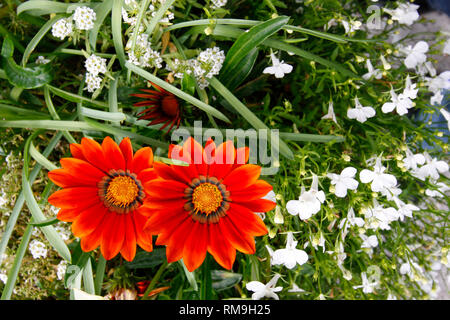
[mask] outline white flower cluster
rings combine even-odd
[[[101,87],[102,79],[100,75],[106,73],[107,71],[106,59],[99,57],[92,53],[85,61],[85,66],[87,70],[85,77],[86,86],[85,90],[92,93],[93,92]]]
[[[217,47],[209,48],[201,52],[195,59],[191,59],[184,61],[176,59],[171,64],[166,66],[166,69],[173,72],[175,77],[183,79],[184,73],[191,74],[196,80],[202,90],[210,84],[207,79],[211,79],[213,76],[218,75],[222,67],[225,57],[224,51]]]
[[[122,18],[124,22],[130,24],[131,26],[135,26],[137,21],[137,16],[138,16],[141,4],[135,0],[125,0],[124,2],[125,6],[122,7]],[[144,16],[144,24],[148,24],[149,19],[150,19],[156,15],[156,13],[161,5],[164,4],[165,0],[152,0]],[[174,19],[174,13],[169,10],[164,13],[164,15],[159,22],[162,23],[168,23]],[[169,9],[173,8],[172,5]]]
[[[384,8],[383,10],[387,13],[391,15],[391,19],[395,21],[398,21],[398,23],[408,25],[408,26],[412,25],[415,21],[419,19],[419,12],[418,14],[419,5],[411,4],[413,3],[398,3],[398,7],[397,8],[393,10]]]
[[[41,257],[44,258],[47,256],[47,249],[44,243],[40,242],[41,241],[34,239],[36,240],[32,240],[29,245],[29,250],[35,260],[36,259],[41,258]]]
[[[63,280],[65,275],[68,263],[66,260],[62,260],[57,266],[57,279],[59,280]]]
[[[148,34],[143,33],[136,36],[136,40],[135,47],[133,51],[131,51],[132,39],[130,38],[127,44],[126,48],[128,52],[128,57],[130,62],[134,64],[145,68],[149,67],[153,67],[158,69],[162,68],[162,63],[163,61],[159,53],[151,48],[151,44],[148,38]]]
[[[73,15],[67,18],[63,18],[58,20],[53,24],[52,29],[52,35],[57,38],[63,41],[66,37],[70,37],[73,33],[74,29],[79,30],[89,30],[94,27],[94,23],[96,19],[96,14],[94,10],[85,6],[77,7]]]
[[[227,4],[227,0],[212,0],[211,3],[212,5],[210,6],[214,9],[220,8],[226,5]]]

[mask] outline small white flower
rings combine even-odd
[[[448,129],[450,132],[450,112],[448,112],[448,111],[444,109],[446,108],[441,108],[440,111],[441,113],[444,117],[448,124]]]
[[[445,161],[437,160],[436,158],[432,158],[429,154],[425,152],[424,154],[426,162],[426,164],[425,164],[416,171],[415,170],[414,175],[418,178],[422,180],[424,180],[429,177],[430,178],[434,181],[435,181],[440,178],[440,173],[443,173],[448,171],[449,170],[449,166]]]
[[[341,24],[342,24],[345,30],[345,34],[348,35],[353,35],[355,32],[356,31],[361,29],[362,23],[359,21],[351,21],[347,22],[346,20],[341,20]]]
[[[342,238],[344,239],[347,234],[347,231],[349,227],[354,226],[363,227],[365,223],[363,218],[357,217],[356,218],[353,207],[350,207],[347,214],[347,217],[342,219],[339,225],[339,229],[343,229],[342,234]]]
[[[96,19],[96,14],[94,10],[88,7],[84,6],[82,7],[77,7],[73,15],[73,20],[75,21],[75,25],[77,29],[82,30],[89,30],[93,28],[94,27],[94,23]]]
[[[385,208],[384,206],[379,204],[377,200],[374,197],[373,202],[373,207],[367,207],[362,210],[365,216],[367,228],[375,230],[379,229],[384,230],[390,230],[390,223],[399,219],[398,213],[396,209],[392,207]]]
[[[300,288],[294,283],[293,282],[292,289],[289,289],[288,292],[298,293],[303,292],[304,292],[306,291]]]
[[[403,92],[403,95],[410,99],[416,99],[418,90],[416,87],[416,84],[413,84],[408,74],[405,83],[405,88]]]
[[[48,64],[46,63],[50,62],[50,60],[45,58],[44,56],[38,56],[38,57],[35,62],[37,64]]]
[[[403,166],[405,169],[414,171],[418,169],[418,165],[423,165],[425,162],[425,158],[423,154],[413,154],[409,148],[407,148],[405,152],[406,152],[406,156],[403,160]]]
[[[342,171],[340,175],[332,173],[328,173],[327,175],[331,180],[331,184],[335,186],[335,195],[342,198],[347,195],[347,190],[356,190],[358,186],[358,181],[354,179],[357,171],[354,167],[347,167]]]
[[[246,285],[246,289],[254,292],[252,295],[252,299],[255,300],[259,300],[264,297],[272,298],[278,300],[279,300],[279,296],[275,293],[280,291],[284,288],[280,287],[275,287],[276,284],[281,275],[277,274],[266,284],[264,284],[258,281],[252,281],[247,283]]]
[[[413,47],[410,45],[404,48],[401,48],[400,51],[407,55],[404,61],[405,66],[412,69],[416,68],[419,64],[421,64],[425,63],[427,58],[426,55],[429,49],[429,45],[424,41],[419,41]]]
[[[318,246],[322,247],[322,252],[325,252],[325,239],[322,232],[320,230],[317,234],[316,233],[312,239],[310,235],[310,239],[311,245],[316,251],[318,250]],[[308,244],[308,241],[305,245],[305,248]]]
[[[299,215],[300,219],[305,220],[310,218],[314,214],[320,211],[321,205],[325,200],[325,195],[323,191],[318,191],[318,179],[316,175],[313,175],[311,187],[309,191],[305,191],[303,186],[298,200],[291,200],[287,202],[286,207],[287,211],[292,215]]]
[[[69,36],[72,34],[73,30],[73,25],[71,21],[71,18],[65,19],[67,18],[62,18],[55,22],[52,26],[52,35],[55,37],[61,39],[59,40],[64,40],[64,38]]]
[[[220,8],[226,5],[227,4],[227,0],[212,0],[211,3],[212,1],[212,6],[210,6],[214,9]]]
[[[62,260],[57,266],[57,279],[60,280],[64,279],[64,278],[66,271],[68,263],[66,260]]]
[[[7,275],[4,273],[0,272],[0,281],[1,281],[5,284],[7,283],[7,279],[8,279]]]
[[[286,249],[278,249],[273,252],[273,256],[274,264],[278,265],[280,264],[285,266],[289,269],[293,269],[297,264],[302,265],[307,262],[308,256],[305,251],[296,248],[298,242],[294,239],[292,232],[288,232],[287,237]]]
[[[373,77],[376,79],[381,79],[383,71],[379,69],[374,69],[374,68],[369,58],[366,61],[366,65],[368,72],[362,76],[363,79],[368,80]]]
[[[359,101],[358,97],[355,97],[355,108],[351,108],[347,110],[347,117],[351,119],[355,119],[360,122],[363,123],[369,118],[374,117],[376,114],[375,109],[370,106],[362,106],[360,102]]]
[[[392,87],[390,91],[391,97],[391,102],[387,102],[383,104],[382,108],[382,112],[384,113],[388,113],[394,110],[395,109],[398,114],[401,115],[407,114],[409,109],[413,107],[413,102],[404,93],[397,95],[394,91]],[[408,93],[411,94],[411,92]]]
[[[44,243],[41,242],[37,240],[32,240],[29,245],[29,250],[35,260],[36,259],[43,257],[44,259],[47,255],[47,250]]]
[[[404,24],[409,26],[413,24],[418,18],[419,20],[419,15],[418,11],[419,5],[417,5],[409,3],[398,3],[398,7],[397,8],[393,10],[389,9],[382,9],[386,12],[391,15],[391,19],[395,21],[397,21],[401,24]]]
[[[261,199],[264,199],[269,200],[276,203],[276,195],[273,190],[271,190]],[[263,221],[265,218],[265,213],[263,212],[256,212],[256,213]]]
[[[427,189],[425,190],[425,194],[430,197],[436,197],[443,198],[446,193],[450,190],[450,187],[445,184],[446,183],[439,182],[435,185],[437,189],[438,190]]]
[[[416,206],[411,204],[407,204],[405,203],[397,197],[394,197],[393,199],[396,204],[398,209],[397,212],[399,216],[400,221],[403,221],[405,217],[413,218],[412,217],[412,212],[414,211],[418,211],[421,209]]]
[[[271,54],[272,66],[270,67],[266,67],[263,71],[264,74],[271,74],[275,75],[276,78],[283,78],[285,74],[286,74],[290,73],[293,69],[294,68],[290,65],[283,62],[285,61],[281,61],[277,58],[275,56],[272,52]]]
[[[327,114],[322,117],[321,119],[329,119],[333,121],[337,124],[336,116],[335,115],[333,106],[333,102],[331,101],[330,100]]]
[[[360,234],[360,236],[363,241],[362,245],[361,243],[361,248],[374,248],[378,246],[378,240],[376,236],[376,235],[367,236],[364,234]]]
[[[378,286],[378,282],[369,282],[369,281],[365,272],[362,272],[361,275],[362,281],[362,285],[357,286],[353,286],[354,289],[363,288],[363,292],[367,294],[373,292],[374,287]]]
[[[361,171],[359,176],[362,183],[371,183],[371,190],[374,192],[380,192],[384,190],[382,189],[394,187],[397,185],[397,181],[396,177],[390,174],[383,173],[387,168],[381,165],[381,157],[378,157],[372,171],[365,169]]]
[[[93,92],[101,87],[102,78],[99,76],[92,74],[88,72],[85,78],[86,86],[85,90],[92,93]]]
[[[94,54],[90,54],[92,55],[88,58],[87,58],[85,62],[85,66],[88,72],[95,76],[96,76],[100,73],[106,73],[107,71],[106,59],[99,57]]]

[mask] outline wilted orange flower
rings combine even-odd
[[[208,251],[220,265],[227,269],[231,269],[237,250],[247,254],[255,254],[254,236],[261,236],[268,232],[266,226],[256,212],[266,212],[275,208],[275,203],[261,198],[272,190],[271,184],[259,179],[261,169],[258,165],[247,164],[249,153],[248,148],[235,149],[232,142],[228,141],[216,147],[212,139],[207,142],[204,148],[191,137],[182,147],[171,145],[169,157],[187,162],[190,166],[179,166],[154,163],[154,168],[158,178],[143,184],[149,196],[144,201],[143,210],[147,211],[149,219],[144,229],[158,236],[156,245],[166,245],[166,254],[168,262],[176,261],[182,258],[188,270],[193,271],[201,265]]]
[[[62,168],[50,171],[48,176],[54,183],[62,188],[51,195],[48,200],[53,206],[61,208],[56,217],[60,220],[72,223],[72,231],[75,236],[81,238],[81,247],[83,251],[88,252],[93,250],[100,246],[102,255],[108,260],[116,256],[119,252],[128,261],[132,261],[136,252],[136,244],[147,251],[152,251],[152,236],[143,230],[147,218],[142,211],[142,202],[148,197],[142,185],[156,177],[152,167],[153,161],[153,153],[151,148],[147,147],[139,149],[133,156],[132,146],[129,138],[124,138],[118,146],[110,137],[106,137],[101,145],[93,139],[83,138],[80,144],[71,144],[70,149],[73,157],[60,159]]]
[[[132,105],[136,107],[151,106],[138,114],[140,120],[152,120],[148,125],[153,125],[155,124],[166,123],[159,129],[162,130],[170,124],[170,126],[167,131],[168,132],[172,129],[175,124],[179,127],[181,119],[180,114],[180,108],[179,103],[175,95],[152,83],[150,84],[158,90],[140,89],[143,93],[135,94],[131,94],[132,96],[147,99],[136,103]]]

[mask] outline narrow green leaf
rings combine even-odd
[[[37,150],[34,146],[32,142],[30,144],[29,150],[30,154],[33,158],[35,160],[43,167],[50,171],[58,168],[57,166],[52,163]]]
[[[223,83],[231,92],[242,83],[248,76],[252,70],[258,55],[259,50],[255,47],[238,63],[234,69],[234,72],[227,76]]]
[[[188,271],[183,261],[183,259],[181,259],[177,261],[179,262],[179,263],[182,267],[184,271],[186,278],[188,281],[191,287],[194,291],[198,291],[198,286],[195,277],[194,271],[192,272]]]
[[[14,50],[14,44],[10,36],[6,36],[3,40],[1,52],[1,56],[6,59],[10,58],[13,56]]]
[[[184,92],[172,85],[164,81],[150,73],[142,69],[127,61],[125,67],[131,70],[137,74],[161,87],[166,90],[172,93],[182,99],[196,106],[200,109],[211,115],[228,123],[230,123],[229,119],[219,111],[211,106]]]
[[[240,61],[246,57],[250,52],[256,48],[266,39],[280,30],[289,21],[289,17],[281,16],[258,24],[249,29],[248,32],[243,32],[236,40],[227,53],[223,66],[220,72],[220,80],[228,83],[228,78],[232,76],[236,71]]]
[[[225,290],[231,288],[240,282],[242,278],[242,274],[224,271],[222,270],[211,270],[211,275],[213,283],[212,284],[212,288],[217,291]]]
[[[111,17],[111,22],[113,41],[116,53],[118,57],[120,63],[123,68],[125,65],[126,58],[124,50],[122,35],[122,0],[109,0],[113,1]]]
[[[83,268],[83,277],[84,291],[90,294],[95,294],[95,288],[93,274],[91,260],[90,257]]]
[[[124,266],[129,269],[142,269],[151,268],[161,264],[166,260],[165,248],[156,248],[151,252],[141,251],[137,252],[135,257],[133,261],[129,262],[124,262]]]
[[[106,259],[101,255],[100,255],[97,265],[95,279],[94,286],[95,284],[95,294],[97,295],[101,295],[102,286],[105,273],[106,263]]]
[[[29,119],[50,119],[50,116],[48,114],[36,111],[18,107],[11,105],[0,103],[0,118],[7,120],[11,120],[22,119],[20,120]]]
[[[2,58],[2,67],[10,83],[18,87],[27,89],[31,89],[40,87],[48,83],[52,80],[53,76],[51,72],[51,64],[38,65],[32,68],[22,67],[16,64],[12,57],[8,58]]]
[[[13,121],[0,121],[0,127],[24,128],[35,129],[61,130],[74,131],[92,130],[92,127],[86,123],[81,121],[45,120],[17,120]]]
[[[280,153],[284,156],[289,159],[293,159],[293,153],[284,141],[280,139],[277,141],[272,137],[271,130],[252,112],[223,85],[217,78],[213,77],[210,81],[210,85],[244,118],[247,121],[257,130],[267,130],[268,140],[274,148],[278,148]]]
[[[61,221],[56,218],[50,218],[46,220],[39,223],[33,222],[28,223],[35,227],[43,227],[55,224]]]
[[[48,84],[47,85],[48,89],[54,94],[68,101],[79,103],[83,102],[91,105],[101,107],[105,109],[108,107],[107,103],[95,100],[90,99],[77,94],[74,94],[63,90],[52,86]]]
[[[99,120],[114,121],[122,121],[126,119],[125,114],[121,112],[110,112],[95,110],[90,108],[82,107],[80,109],[81,113],[83,116]]]
[[[101,26],[107,15],[108,15],[112,8],[112,4],[113,2],[109,0],[110,1],[104,1],[97,7],[96,12],[96,20],[95,20],[93,28],[89,31],[89,37],[88,35],[90,45],[92,50],[95,52],[96,50],[96,46],[98,34]]]

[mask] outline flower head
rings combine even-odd
[[[89,30],[93,28],[94,27],[94,23],[96,19],[96,14],[94,10],[88,7],[84,6],[82,7],[77,7],[73,15],[73,20],[75,21],[75,25],[77,29],[82,30]]]
[[[424,41],[419,41],[413,47],[410,45],[406,47],[402,48],[400,48],[400,51],[407,55],[404,61],[405,66],[408,68],[414,69],[415,68],[419,65],[425,63],[427,58],[426,55],[429,49],[429,45]]]
[[[268,231],[261,218],[254,212],[266,212],[275,208],[276,203],[262,198],[273,188],[267,182],[258,179],[262,167],[248,163],[249,148],[235,149],[232,142],[228,141],[217,146],[209,139],[204,148],[192,138],[188,138],[182,146],[171,145],[168,157],[186,162],[187,166],[166,165],[161,163],[155,163],[154,168],[158,178],[144,185],[150,196],[146,199],[144,205],[150,217],[146,225],[146,230],[158,236],[156,245],[166,245],[166,254],[168,262],[176,261],[182,258],[188,270],[193,271],[203,263],[208,251],[224,269],[231,269],[236,255],[236,249],[246,254],[255,254],[254,236],[265,235]]]
[[[323,118],[320,119],[329,119],[336,123],[337,125],[337,121],[336,116],[334,112],[333,102],[331,100],[329,103],[328,110],[327,114],[321,117]]]
[[[311,187],[309,191],[305,191],[303,186],[298,200],[291,200],[287,202],[286,207],[287,211],[292,215],[299,215],[300,219],[305,220],[310,218],[314,214],[320,211],[321,205],[325,200],[325,195],[323,191],[318,191],[318,179],[316,175],[313,175]]]
[[[280,61],[272,52],[271,54],[272,66],[268,67],[266,67],[263,71],[264,74],[271,74],[275,75],[276,78],[283,78],[285,74],[286,74],[290,73],[293,69],[294,68],[290,65],[283,62],[285,61]]]
[[[360,173],[360,179],[362,183],[371,183],[371,190],[374,192],[380,192],[387,188],[391,188],[397,186],[397,179],[393,175],[385,173],[386,167],[382,166],[380,157],[378,157],[372,171],[367,169],[363,169]]]
[[[288,232],[287,236],[286,249],[280,249],[273,251],[273,264],[277,265],[280,264],[285,265],[289,269],[293,269],[297,264],[301,265],[307,262],[308,256],[305,251],[296,248],[298,242],[294,239],[292,232]]]
[[[399,3],[397,8],[393,10],[389,9],[382,9],[386,12],[391,15],[391,19],[397,21],[401,24],[404,24],[409,26],[413,24],[413,22],[419,19],[419,15],[418,11],[419,5],[417,5],[410,3]]]
[[[409,97],[403,93],[398,95],[396,94],[392,88],[391,88],[390,92],[391,96],[391,102],[387,102],[383,104],[382,108],[382,112],[385,113],[391,112],[395,109],[398,114],[401,115],[407,114],[409,109],[413,107],[413,103]],[[408,92],[409,95],[412,92]]]
[[[72,143],[70,147],[73,158],[62,158],[60,162],[63,168],[50,171],[48,175],[51,180],[62,189],[52,194],[47,201],[53,205],[62,209],[58,212],[57,219],[72,223],[72,231],[75,236],[81,238],[81,247],[83,251],[88,252],[100,246],[101,252],[105,259],[110,260],[119,253],[128,261],[132,261],[135,255],[137,244],[146,251],[152,251],[152,236],[143,230],[146,219],[146,211],[142,210],[142,202],[148,196],[143,187],[144,183],[155,178],[152,167],[153,155],[151,148],[147,147],[142,148],[133,155],[130,138],[124,138],[118,146],[110,137],[106,137],[101,144],[89,138],[83,138],[80,144]]]
[[[376,113],[374,109],[370,106],[362,106],[362,105],[359,101],[358,97],[355,97],[355,108],[352,108],[348,109],[347,113],[347,117],[351,119],[355,119],[361,123],[365,122],[368,118],[374,117]]]
[[[246,289],[254,292],[252,295],[252,299],[255,300],[259,300],[264,297],[272,298],[276,300],[280,300],[277,294],[275,293],[280,291],[284,288],[280,287],[275,287],[276,284],[281,275],[277,274],[266,284],[264,284],[258,281],[252,281],[247,283],[246,285]]]
[[[48,251],[45,245],[45,244],[40,241],[35,239],[36,240],[32,240],[29,245],[29,250],[35,260],[36,259],[43,257],[44,259],[47,255],[47,251]]]
[[[159,129],[161,130],[170,125],[167,131],[168,132],[175,126],[179,127],[181,119],[181,115],[179,103],[175,95],[152,83],[156,90],[142,89],[139,90],[146,93],[132,94],[132,96],[145,99],[147,99],[136,103],[132,106],[139,107],[146,106],[147,108],[139,113],[139,119],[144,120],[150,120],[149,125],[164,123],[164,125]]]
[[[106,59],[99,57],[94,54],[90,54],[92,55],[88,58],[87,58],[85,62],[85,66],[88,72],[95,76],[99,74],[100,73],[105,73],[107,72]]]
[[[69,36],[72,34],[73,30],[73,25],[70,19],[64,18],[62,18],[55,22],[52,26],[52,35],[55,37],[61,39],[59,40],[64,40],[64,38]]]
[[[335,195],[342,198],[347,195],[347,190],[356,190],[358,186],[358,181],[354,179],[357,171],[354,167],[347,167],[340,174],[328,173],[327,175],[331,180],[331,184],[335,186]]]

